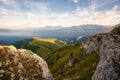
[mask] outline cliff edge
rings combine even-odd
[[[92,75],[92,80],[120,80],[120,25],[114,28],[114,29],[107,33],[101,33],[93,36],[84,42],[82,44],[81,48],[83,48],[86,55],[89,54],[90,54],[95,51],[99,52],[99,62],[97,66],[96,70],[93,76]]]

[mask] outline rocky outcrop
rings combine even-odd
[[[46,62],[40,57],[29,50],[21,49],[17,49],[13,46],[0,46],[0,80],[53,80],[52,75],[49,70]]]
[[[72,52],[69,56],[68,63],[69,68],[70,67],[74,67],[76,63],[76,61],[75,57],[73,53]]]
[[[102,44],[102,40],[101,42],[102,36],[105,34],[97,34],[99,35],[95,35],[90,38],[81,44],[81,48],[83,48],[86,55],[89,54],[90,54],[95,51],[99,51]]]
[[[95,72],[92,78],[92,80],[120,80],[120,27],[117,27],[111,31],[107,33],[104,33],[98,34],[88,39],[87,41],[83,42],[81,47],[84,49],[85,54],[89,54],[95,51],[98,51],[99,53],[99,58],[100,60],[98,64]]]

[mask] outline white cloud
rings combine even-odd
[[[111,11],[101,12],[97,12],[99,13],[94,16],[90,16],[92,17],[90,19],[92,20],[88,20],[92,23],[98,24],[109,25],[113,25],[119,23],[120,19],[120,11],[116,11],[110,10]]]
[[[77,7],[75,12],[74,13],[70,13],[56,14],[56,15],[54,14],[55,17],[54,20],[59,25],[59,22],[61,22],[60,24],[64,25],[65,26],[79,25],[82,24],[93,24],[108,25],[114,25],[118,23],[119,23],[120,19],[120,11],[118,10],[118,6],[115,5],[111,10],[103,11],[92,10],[92,9],[88,7],[89,8],[81,8]],[[59,17],[56,17],[57,16]]]
[[[30,12],[24,14],[29,18],[27,19],[32,19],[36,18],[36,15],[34,13]]]
[[[34,3],[31,1],[25,0],[24,4],[28,9],[29,7],[30,12],[31,11],[44,12],[44,13],[47,12],[51,11],[50,6],[49,8],[49,3],[41,2],[37,3],[39,2],[34,2]]]
[[[89,15],[89,11],[85,8],[83,8],[77,7],[76,10],[76,15],[81,16],[88,16]]]
[[[58,25],[66,27],[77,25],[84,24],[93,24],[108,25],[113,25],[119,23],[120,19],[120,11],[117,11],[114,7],[110,10],[102,12],[104,11],[97,11],[95,10],[90,12],[90,8],[76,8],[76,10],[72,13],[67,13],[69,12],[63,13],[57,13],[51,12],[51,14],[47,15],[49,14],[40,14],[42,15],[36,14],[31,12],[25,13],[28,19],[27,18],[27,22],[22,25],[23,26],[36,27],[34,26],[38,27],[51,26],[58,26]]]
[[[116,10],[115,5],[111,10],[103,11],[91,11],[88,15],[89,17],[83,19],[81,23],[82,23],[85,24],[83,23],[88,24],[94,24],[107,25],[114,25],[119,23],[120,19],[120,11],[118,10]],[[90,12],[89,11],[89,10],[86,9],[86,11]],[[85,16],[84,15],[84,17],[85,17]]]
[[[102,4],[99,4],[99,6],[96,2],[92,2],[89,6],[88,4],[88,7],[80,8],[79,6],[75,8],[77,9],[73,11],[70,13],[71,12],[56,13],[48,10],[50,10],[49,4],[43,3],[33,3],[29,1],[30,2],[25,2],[25,5],[29,5],[27,6],[30,7],[31,10],[28,12],[23,13],[21,12],[14,11],[10,11],[2,9],[0,9],[0,14],[10,14],[11,17],[6,18],[6,21],[4,21],[1,19],[0,21],[4,23],[0,23],[0,26],[5,26],[5,25],[9,27],[10,25],[16,27],[20,28],[29,27],[36,27],[53,26],[58,26],[58,25],[67,27],[76,25],[85,24],[92,24],[109,25],[113,25],[119,23],[120,19],[120,13],[119,9],[120,10],[118,5],[116,5],[110,10],[102,11],[98,11],[97,8],[98,8],[102,5],[104,5]],[[104,4],[105,5],[108,2],[104,2]],[[32,11],[35,9],[36,12]],[[5,23],[8,22],[7,24]]]
[[[78,0],[73,0],[74,3],[78,3],[80,1]]]
[[[96,9],[100,8],[109,4],[109,5],[113,4],[119,0],[105,0],[100,3],[99,3],[95,0],[89,0],[89,8],[90,6],[92,10],[96,10]]]
[[[19,6],[16,1],[17,0],[0,0],[0,3],[4,3],[3,4],[11,7],[17,10],[19,10]]]
[[[2,17],[8,17],[8,16],[22,16],[23,14],[22,12],[19,11],[15,11],[15,10],[9,10],[9,9],[0,8],[0,15],[4,15],[4,16],[2,16]],[[0,17],[1,17],[1,16]]]
[[[5,4],[8,5],[9,4],[9,0],[0,0],[0,2]]]
[[[7,15],[8,13],[6,9],[0,9],[0,15]]]
[[[113,5],[115,6],[111,9],[114,11],[119,11],[120,9],[120,7],[117,5]]]

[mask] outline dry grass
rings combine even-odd
[[[44,39],[42,38],[35,37],[32,39],[36,39],[34,40],[45,42],[56,43],[57,39],[53,38]]]

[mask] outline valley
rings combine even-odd
[[[67,45],[66,42],[53,38],[46,39],[37,37],[35,37],[33,38],[24,40],[14,43],[13,45],[17,47],[18,48],[22,48],[31,50],[35,53],[36,53],[40,56],[44,58],[50,51],[57,49],[63,46]]]
[[[20,48],[29,49],[36,53],[38,55],[45,59],[46,63],[47,62],[50,69],[53,74],[53,75],[55,79],[56,80],[60,80],[67,79],[67,78],[78,80],[76,79],[85,80],[91,79],[92,76],[98,63],[99,58],[98,54],[99,55],[97,51],[92,54],[88,55],[85,55],[83,50],[81,47],[80,49],[81,43],[77,44],[74,44],[68,45],[64,42],[62,42],[56,39],[48,39],[36,38],[37,37],[27,40],[21,41],[14,44],[17,48]]]

